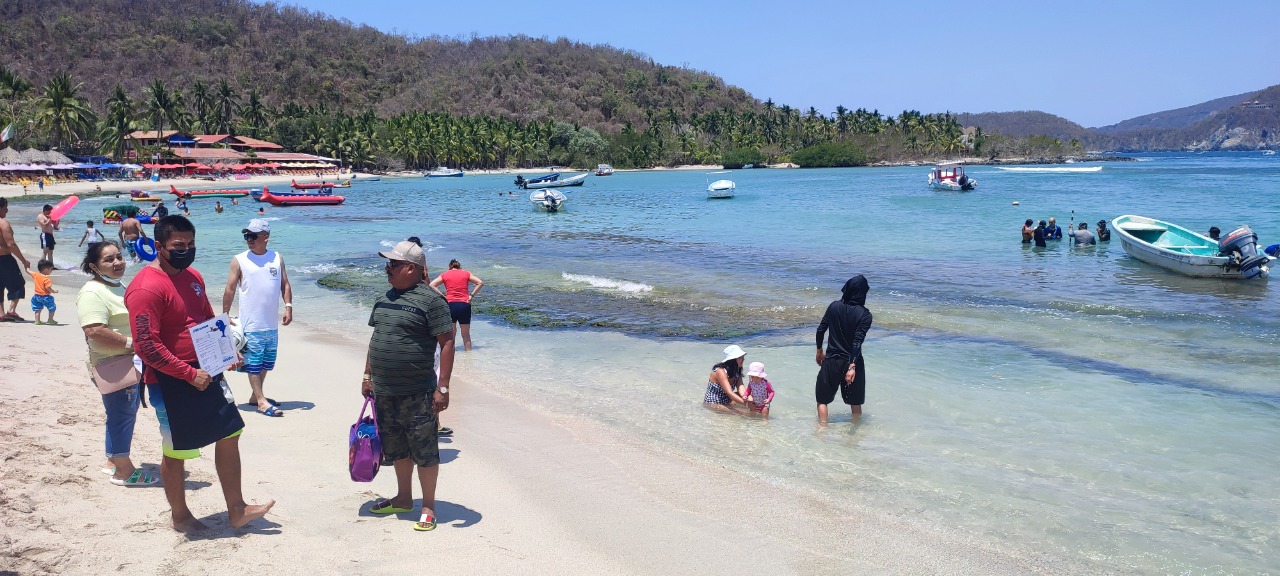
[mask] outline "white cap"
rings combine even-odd
[[[390,260],[406,261],[425,269],[426,265],[425,255],[421,247],[414,243],[408,240],[397,243],[391,251],[379,252],[379,255]]]
[[[242,230],[242,233],[270,233],[270,225],[268,221],[264,219],[254,219],[249,222],[247,227]]]

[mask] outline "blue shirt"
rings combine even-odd
[[[1046,227],[1045,234],[1045,238],[1049,240],[1061,240],[1063,236],[1061,228],[1055,224]]]

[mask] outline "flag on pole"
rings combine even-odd
[[[14,124],[10,123],[0,134],[0,144],[11,139],[14,137]]]

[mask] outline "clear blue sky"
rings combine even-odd
[[[567,0],[551,3],[505,0],[426,2],[419,0],[286,0],[282,1],[390,32],[413,36],[501,36],[517,34],[610,45],[645,53],[659,63],[707,70],[759,97],[806,110],[810,105],[829,115],[838,104],[895,115],[904,110],[966,112],[1040,110],[1092,127],[1280,84],[1280,0],[1139,2],[1130,0],[1045,2],[1032,0],[1001,2],[890,1],[869,3],[842,1],[759,2],[755,0],[612,2]]]

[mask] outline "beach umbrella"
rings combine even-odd
[[[47,162],[52,163],[56,163],[69,164],[73,161],[68,157],[56,151],[49,151],[44,153]]]
[[[7,164],[15,164],[22,163],[23,159],[20,152],[16,151],[10,146],[0,150],[0,163]]]
[[[44,154],[33,148],[29,148],[19,153],[23,162],[29,163],[44,161]]]
[[[192,162],[186,164],[185,167],[189,167],[193,168],[201,166],[199,163]]]

